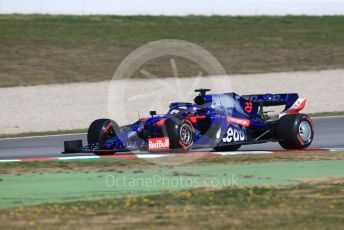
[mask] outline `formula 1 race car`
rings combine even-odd
[[[109,119],[97,119],[89,126],[87,137],[88,145],[82,146],[82,140],[65,141],[65,153],[86,152],[92,152],[98,154],[111,154],[117,152],[139,150],[152,151],[180,151],[185,152],[197,148],[212,148],[216,151],[233,151],[239,149],[241,145],[254,144],[278,141],[284,149],[301,149],[306,148],[311,144],[314,134],[313,125],[309,116],[299,113],[305,106],[306,98],[300,98],[297,93],[279,94],[265,94],[240,96],[233,92],[220,94],[206,94],[210,89],[197,89],[198,95],[194,99],[194,103],[179,102],[171,103],[168,112],[163,115],[157,115],[156,111],[150,111],[150,117],[140,119],[132,124],[121,127],[114,121]],[[279,118],[274,120],[270,118],[263,107],[285,105],[284,110],[279,114]]]

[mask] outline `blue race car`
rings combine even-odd
[[[306,98],[300,98],[297,93],[281,94],[269,94],[247,95],[240,96],[233,92],[220,94],[206,94],[210,89],[195,89],[199,93],[194,99],[194,103],[180,102],[170,103],[168,112],[163,115],[157,115],[156,111],[150,111],[150,117],[142,118],[132,124],[121,127],[114,121],[109,119],[97,119],[89,127],[87,136],[88,145],[83,148],[81,140],[65,141],[65,153],[86,152],[92,152],[98,154],[111,154],[117,152],[121,152],[137,150],[152,151],[179,151],[186,152],[191,149],[202,148],[212,148],[216,151],[233,151],[239,149],[241,145],[254,144],[278,141],[284,149],[300,149],[307,148],[312,142],[314,134],[313,124],[309,116],[298,112],[305,107]],[[264,110],[264,107],[285,105],[284,109],[280,114],[278,119],[271,119]]]

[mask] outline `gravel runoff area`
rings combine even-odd
[[[190,101],[194,96],[193,89],[200,87],[210,88],[215,92],[228,92],[233,91],[239,94],[273,93],[296,92],[309,100],[304,113],[344,111],[344,70],[327,70],[315,72],[293,72],[261,74],[187,78],[177,78],[154,79],[116,80],[111,84],[107,81],[92,83],[80,83],[45,85],[22,87],[0,88],[0,106],[2,110],[0,114],[0,134],[9,134],[14,133],[63,130],[86,128],[94,119],[108,117],[114,119],[121,125],[135,120],[139,116],[147,116],[149,110],[156,110],[162,113],[168,109],[168,103],[174,101]],[[110,106],[108,111],[108,103]]]

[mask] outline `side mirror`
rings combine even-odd
[[[153,117],[157,114],[156,111],[151,111],[149,112],[152,117]]]

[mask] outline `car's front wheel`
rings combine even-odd
[[[170,145],[170,149],[174,151],[185,152],[186,152],[190,150],[193,144],[194,139],[194,135],[192,126],[187,122],[184,122],[178,119],[175,118],[166,120],[163,126],[163,133],[169,137]]]
[[[88,142],[88,145],[101,147],[108,139],[113,137],[118,133],[120,128],[119,128],[118,124],[114,121],[109,119],[99,119],[92,122],[88,130],[87,138]],[[103,153],[106,154],[110,153],[109,151],[105,151],[100,150],[94,152],[99,155]]]

